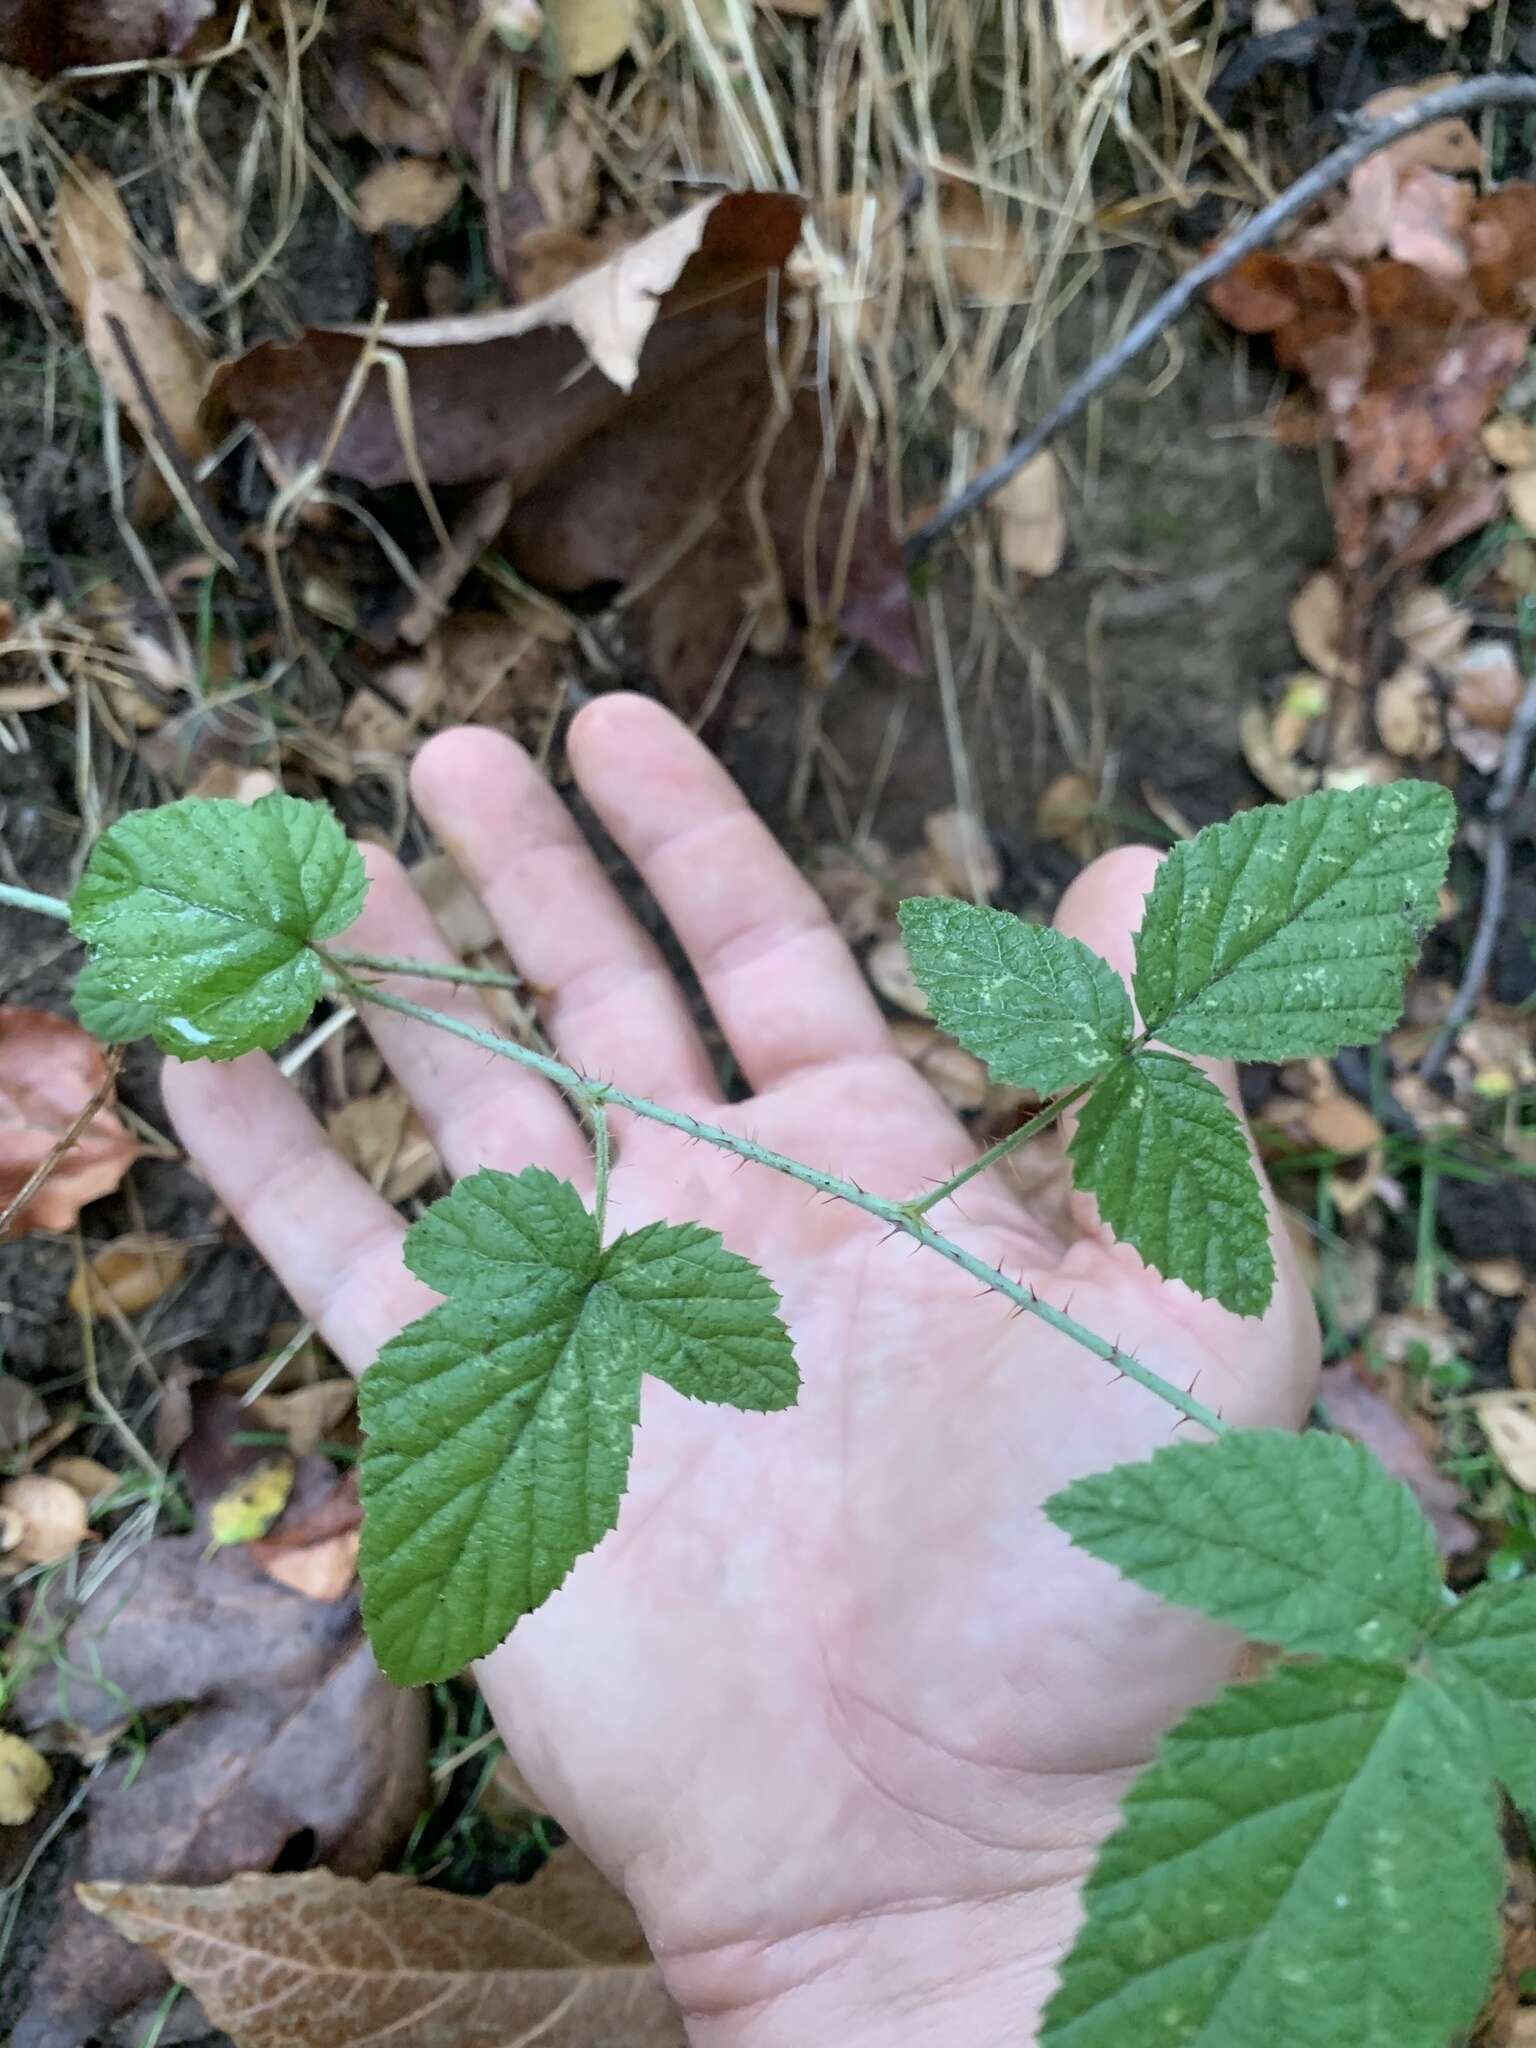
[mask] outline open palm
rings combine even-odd
[[[1056,1486],[1166,1442],[1177,1417],[1073,1345],[864,1215],[651,1124],[617,1122],[609,1227],[701,1220],[780,1288],[804,1383],[796,1410],[769,1416],[702,1407],[649,1380],[619,1527],[482,1668],[482,1685],[515,1756],[550,1807],[629,1890],[700,2040],[859,2039],[853,2007],[896,1986],[928,2012],[954,1996],[953,1972],[1007,1977],[1015,1957],[1046,1963],[1097,1835],[1163,1727],[1228,1674],[1235,1646],[1221,1632],[1149,1600],[1064,1544],[1040,1513]],[[653,704],[611,696],[577,719],[570,748],[583,789],[670,919],[755,1096],[726,1108],[683,996],[536,769],[510,742],[483,731],[444,734],[417,761],[421,810],[486,901],[568,1061],[893,1196],[916,1193],[964,1163],[969,1139],[900,1055],[823,908],[708,753]],[[168,1071],[166,1092],[186,1143],[330,1343],[355,1369],[433,1299],[400,1263],[400,1219],[343,1164],[267,1060]],[[994,1171],[934,1214],[939,1227],[1184,1385],[1241,1423],[1298,1422],[1316,1369],[1316,1331],[1281,1233],[1275,1302],[1262,1324],[1246,1323],[1153,1276],[1092,1222],[1064,1244]],[[539,1163],[589,1188],[592,1168],[575,1120],[542,1081],[447,1035],[377,1012],[368,1021],[454,1173]],[[1153,858],[1135,849],[1102,860],[1069,893],[1060,922],[1124,968]],[[398,866],[376,857],[369,906],[351,939],[383,954],[448,957]],[[1025,1975],[1013,1977],[1011,2033],[1039,2000]],[[798,2017],[787,2031],[754,2020],[789,2001]],[[470,993],[438,1004],[484,1022]]]

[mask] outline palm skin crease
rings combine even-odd
[[[803,1376],[796,1409],[759,1416],[692,1403],[649,1379],[619,1526],[479,1670],[512,1754],[549,1808],[630,1893],[698,2041],[779,2041],[769,2014],[913,1971],[913,1996],[942,2007],[952,1949],[972,1980],[1007,1986],[1013,2030],[1048,1987],[1048,1963],[1071,1927],[1071,1896],[1128,1780],[1170,1723],[1231,1673],[1234,1637],[1133,1589],[1048,1527],[1040,1503],[1071,1478],[1150,1453],[1179,1419],[1066,1340],[872,1219],[655,1125],[615,1117],[608,1236],[657,1220],[703,1222],[778,1287]],[[672,922],[754,1095],[724,1106],[685,1001],[541,775],[509,740],[476,730],[440,735],[418,757],[414,791],[425,819],[483,897],[570,1063],[889,1195],[918,1194],[973,1156],[961,1125],[895,1049],[863,980],[816,897],[707,752],[655,704],[613,695],[576,719],[569,751],[584,793]],[[166,1070],[167,1099],[188,1148],[326,1339],[355,1370],[435,1299],[400,1263],[401,1220],[342,1163],[265,1055]],[[1318,1364],[1312,1312],[1282,1231],[1272,1229],[1279,1285],[1263,1321],[1243,1320],[1152,1274],[1079,1206],[1070,1243],[1033,1216],[996,1169],[931,1214],[937,1228],[1029,1285],[1238,1423],[1299,1424]],[[377,1011],[366,1019],[453,1173],[541,1164],[591,1192],[592,1165],[573,1117],[542,1081],[447,1035]],[[1125,971],[1155,859],[1131,848],[1097,862],[1070,889],[1057,921]],[[370,853],[370,902],[347,943],[392,956],[451,958],[397,864]],[[399,980],[400,992],[483,1024],[476,994]],[[887,2026],[869,2040],[950,2040]]]

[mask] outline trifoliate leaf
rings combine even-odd
[[[1366,1661],[1407,1659],[1446,1609],[1433,1534],[1409,1491],[1362,1448],[1339,1436],[1241,1428],[1211,1442],[1169,1445],[1147,1459],[1081,1478],[1046,1501],[1046,1513],[1078,1545],[1167,1600],[1188,1606],[1294,1654],[1334,1653]]]
[[[915,897],[900,905],[900,922],[913,971],[939,1025],[985,1063],[996,1080],[1047,1095],[1068,1089],[1098,1073],[1129,1044],[1135,1024],[1124,982],[1105,962],[1077,939],[996,910],[944,899]]]
[[[302,1026],[321,990],[324,970],[309,942],[336,936],[358,916],[367,885],[360,857],[326,806],[274,793],[250,805],[227,799],[189,799],[124,817],[99,840],[71,901],[71,926],[91,949],[93,974],[88,999],[99,1005],[108,994],[134,1007],[160,1048],[184,1058],[228,1059],[255,1047],[273,1047]]]
[[[613,1528],[625,1486],[643,1375],[653,1372],[690,1396],[764,1410],[792,1404],[798,1383],[790,1342],[777,1316],[777,1295],[758,1270],[697,1226],[651,1226],[602,1249],[595,1221],[572,1188],[539,1168],[515,1176],[487,1170],[462,1180],[407,1236],[412,1270],[453,1298],[391,1340],[361,1384],[360,1415],[367,1437],[362,1464],[364,1618],[379,1661],[399,1684],[445,1677],[493,1648],[560,1584],[576,1560]]]
[[[1177,845],[1159,869],[1136,944],[1135,994],[1144,1021],[1154,1038],[1188,1052],[1253,1060],[1279,1060],[1326,1053],[1379,1038],[1401,1015],[1403,980],[1425,928],[1432,922],[1455,828],[1455,806],[1447,791],[1426,782],[1402,781],[1385,786],[1319,792],[1287,804],[1253,809]]]
[[[150,1035],[154,1027],[155,1013],[151,1005],[119,995],[114,989],[109,976],[98,962],[87,961],[77,977],[73,994],[74,1006],[83,1026],[105,1045],[125,1044]]]
[[[1482,1721],[1492,1769],[1521,1810],[1536,1821],[1536,1578],[1510,1584],[1484,1584],[1445,1611],[1428,1647],[1434,1673],[1471,1719]]]
[[[1439,1689],[1399,1669],[1340,1661],[1280,1669],[1263,1681],[1235,1687],[1184,1719],[1128,1794],[1120,1827],[1105,1845],[1084,1895],[1088,1915],[1045,2016],[1040,2048],[1349,2048],[1442,2048],[1471,2024],[1498,1957],[1495,1908],[1504,1886],[1503,1859],[1477,1731]]]
[[[1261,1315],[1273,1294],[1274,1272],[1267,1214],[1243,1130],[1217,1086],[1185,1060],[1166,1053],[1142,1052],[1117,1064],[1087,1099],[1069,1150],[1076,1187],[1095,1196],[1103,1222],[1163,1276],[1183,1280],[1197,1292],[1243,1315]]]

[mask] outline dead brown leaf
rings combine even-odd
[[[315,1600],[338,1599],[355,1580],[362,1519],[355,1465],[306,1511],[285,1514],[269,1534],[250,1545],[250,1553],[272,1579]]]
[[[1378,1380],[1369,1377],[1350,1360],[1323,1369],[1320,1396],[1332,1424],[1372,1452],[1393,1476],[1405,1481],[1434,1528],[1442,1557],[1451,1558],[1476,1549],[1479,1539],[1476,1527],[1460,1510],[1462,1495],[1455,1483],[1437,1469],[1413,1425],[1392,1402]]]
[[[334,1871],[370,1876],[407,1835],[425,1797],[425,1695],[393,1689],[378,1671],[361,1633],[354,1597],[316,1601],[275,1583],[243,1549],[206,1556],[201,1534],[157,1539],[130,1554],[82,1606],[59,1639],[59,1666],[47,1660],[21,1686],[13,1702],[22,1726],[33,1733],[64,1723],[76,1744],[99,1738],[131,1714],[185,1707],[142,1756],[112,1761],[93,1779],[86,1804],[88,1826],[75,1842],[73,1875],[79,1879],[212,1885],[236,1872],[267,1869],[298,1836]],[[162,1965],[68,1897],[31,1985],[16,2037],[30,2048],[69,2048],[165,1988]],[[320,1480],[329,1488],[335,1477],[321,1460]],[[58,1669],[73,1673],[61,1689]]]
[[[1491,5],[1493,0],[1395,0],[1399,10],[1409,19],[1423,24],[1430,34],[1444,40],[1466,28],[1473,14]]]
[[[8,0],[0,15],[0,61],[47,79],[68,68],[130,63],[184,53],[201,25],[214,14],[217,0]]]
[[[210,289],[220,283],[239,223],[234,208],[222,194],[206,185],[194,188],[177,208],[174,218],[174,239],[178,259],[185,273],[196,283]]]
[[[1497,399],[1521,366],[1536,308],[1536,187],[1512,183],[1482,196],[1420,162],[1404,168],[1387,151],[1360,167],[1343,210],[1299,238],[1290,251],[1267,251],[1246,260],[1211,292],[1216,310],[1245,332],[1271,334],[1280,362],[1307,375],[1325,408],[1334,434],[1350,458],[1333,506],[1342,563],[1352,569],[1376,546],[1404,565],[1448,544],[1446,534],[1487,521],[1492,473],[1478,436]]]
[[[363,178],[354,196],[364,232],[375,234],[390,228],[427,229],[443,219],[460,196],[463,181],[451,167],[422,157],[404,157],[379,164]]]
[[[831,475],[815,390],[799,390],[782,417],[762,340],[768,280],[781,270],[799,234],[799,203],[782,195],[738,192],[700,206],[533,304],[485,316],[384,328],[381,339],[406,363],[420,460],[434,484],[502,483],[516,500],[497,547],[528,582],[559,592],[622,584],[652,672],[675,705],[692,713],[715,702],[746,623],[781,617],[786,596],[911,670],[919,663],[898,539],[891,531],[876,477],[862,473],[854,448],[839,446]],[[353,331],[312,330],[291,348],[266,344],[221,373],[220,398],[261,429],[290,468],[319,453],[364,341]],[[334,469],[378,486],[410,475],[382,373],[373,372],[333,451]]]
[[[910,1017],[894,1020],[891,1034],[903,1055],[955,1111],[966,1113],[980,1110],[987,1098],[989,1082],[985,1065],[933,1026]]]
[[[1016,571],[1036,579],[1051,575],[1060,567],[1066,549],[1067,527],[1061,487],[1059,462],[1052,450],[1045,449],[1023,466],[993,497],[1000,528],[1000,548],[1004,561]]]
[[[327,1118],[327,1129],[338,1150],[392,1203],[401,1203],[420,1191],[440,1170],[439,1158],[422,1122],[397,1082],[387,1082],[380,1090],[344,1104]]]
[[[1508,1358],[1508,1369],[1513,1385],[1525,1392],[1536,1392],[1536,1293],[1530,1293],[1522,1303],[1511,1334]]]
[[[561,68],[571,77],[585,78],[605,70],[625,54],[640,15],[639,0],[542,0],[543,11]]]
[[[97,1251],[71,1283],[67,1299],[75,1313],[102,1316],[111,1307],[130,1317],[155,1304],[180,1278],[186,1266],[187,1250],[170,1238],[130,1234]]]
[[[1324,568],[1307,579],[1290,606],[1289,621],[1292,635],[1303,658],[1320,676],[1335,681],[1356,684],[1361,680],[1359,661],[1345,656],[1346,625],[1343,583],[1336,569]]]
[[[1377,686],[1373,713],[1382,744],[1398,759],[1420,761],[1432,759],[1444,746],[1445,730],[1439,699],[1432,678],[1416,660],[1407,660]]]
[[[79,1494],[88,1506],[114,1492],[120,1483],[120,1475],[93,1458],[81,1455],[55,1457],[46,1468],[46,1476],[66,1484]]]
[[[0,1510],[10,1540],[3,1545],[8,1565],[51,1564],[72,1555],[89,1536],[87,1504],[82,1495],[63,1479],[29,1474],[0,1484]]]
[[[915,977],[905,945],[899,936],[893,934],[878,940],[865,956],[864,967],[874,988],[889,1003],[916,1018],[927,1019],[931,1016],[930,1005]]]
[[[1135,19],[1135,10],[1130,0],[1057,0],[1055,15],[1057,37],[1064,56],[1071,60],[1090,63],[1120,47],[1129,38]]]
[[[1002,201],[995,199],[990,207],[982,192],[968,179],[941,171],[934,182],[943,257],[952,278],[963,294],[990,302],[1010,302],[1021,297],[1030,280],[1031,266],[1018,228],[1005,217]]]
[[[1497,1391],[1476,1396],[1473,1403],[1481,1427],[1503,1471],[1521,1491],[1536,1495],[1536,1410],[1524,1392]]]
[[[149,293],[137,255],[132,227],[110,174],[78,159],[60,184],[54,223],[56,254],[61,282],[74,310],[95,370],[147,442],[159,441],[167,431],[179,452],[193,462],[201,459],[210,446],[200,418],[212,368],[199,340],[172,309]],[[161,421],[144,399],[130,363],[130,353],[155,401]]]
[[[1002,868],[997,848],[978,818],[954,806],[929,814],[924,821],[924,835],[928,855],[941,893],[984,903],[1002,886]]]
[[[52,1013],[0,1005],[0,1209],[17,1196],[108,1077],[100,1046],[79,1026]],[[102,1107],[9,1226],[9,1235],[36,1229],[59,1231],[71,1228],[86,1204],[113,1191],[142,1149],[110,1109]]]
[[[84,1888],[85,1902],[126,1935],[152,1949],[196,1995],[213,2024],[235,2033],[244,2048],[382,2048],[382,2043],[431,2038],[454,2048],[590,2048],[599,2039],[625,2042],[625,2048],[682,2048],[685,2033],[626,1904],[609,1888],[566,1875],[567,1848],[529,1886],[504,1886],[483,1899],[452,1897],[392,1876],[365,1884],[327,1872],[242,1878],[208,1889],[99,1883]]]
[[[46,1759],[24,1739],[12,1733],[0,1731],[0,1826],[21,1827],[32,1819],[52,1784],[52,1770]]]
[[[305,1457],[323,1441],[332,1437],[356,1405],[357,1385],[350,1377],[324,1380],[283,1392],[262,1394],[248,1404],[245,1411],[255,1428],[282,1433],[294,1457]]]

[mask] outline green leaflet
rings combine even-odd
[[[1077,1544],[1168,1601],[1186,1605],[1294,1654],[1338,1653],[1358,1660],[1405,1660],[1445,1611],[1434,1535],[1408,1490],[1363,1449],[1338,1436],[1246,1429],[1209,1442],[1170,1445],[1148,1459],[1078,1480],[1046,1502],[1046,1514]],[[1533,1609],[1526,1649],[1536,1646],[1536,1613]],[[1529,1694],[1536,1701],[1536,1678],[1527,1671]]]
[[[1513,1583],[1481,1585],[1444,1614],[1428,1646],[1434,1672],[1469,1715],[1483,1725],[1492,1769],[1521,1810],[1536,1821],[1536,1578]]]
[[[86,1001],[116,1035],[131,1020],[164,1050],[184,1058],[229,1059],[255,1047],[272,1048],[303,1025],[323,985],[323,968],[310,942],[336,936],[358,916],[367,886],[361,859],[326,806],[274,793],[249,806],[228,799],[189,799],[124,817],[100,838],[71,901],[71,924],[92,954]],[[127,1008],[107,1012],[108,1000]]]
[[[1179,1279],[1241,1315],[1261,1315],[1271,1297],[1275,1277],[1267,1214],[1242,1127],[1215,1084],[1179,1056],[1144,1051],[1116,1064],[1085,1103],[1070,1149],[1075,1185],[1095,1196],[1103,1221],[1163,1276]]]
[[[1128,1046],[1135,1026],[1123,980],[1079,940],[1002,912],[947,899],[915,898],[902,903],[899,914],[908,956],[938,1024],[984,1062],[997,1080],[1048,1095],[1070,1088],[1095,1075]]]
[[[73,993],[74,1006],[83,1026],[104,1044],[123,1044],[149,1036],[153,1029],[155,1013],[150,1005],[118,994],[100,963],[88,960],[77,976]]]
[[[1425,782],[1403,781],[1381,787],[1319,792],[1288,804],[1253,809],[1176,846],[1159,870],[1136,943],[1135,998],[1151,1036],[1191,1053],[1273,1061],[1323,1053],[1378,1039],[1400,1016],[1403,978],[1435,909],[1455,826],[1455,806],[1447,791]]]
[[[455,1297],[390,1341],[362,1382],[359,1411],[367,1437],[362,1463],[364,1619],[381,1666],[399,1684],[445,1677],[495,1647],[613,1527],[624,1492],[643,1375],[653,1373],[689,1396],[761,1411],[793,1405],[799,1379],[775,1292],[759,1271],[698,1226],[651,1225],[602,1248],[595,1221],[570,1186],[539,1168],[514,1176],[487,1170],[463,1180],[407,1234],[407,1258],[415,1272]]]
[[[1503,1858],[1477,1730],[1441,1690],[1400,1669],[1342,1661],[1279,1669],[1262,1682],[1234,1687],[1181,1722],[1127,1796],[1121,1825],[1104,1847],[1084,1895],[1088,1915],[1045,2016],[1041,2048],[1365,2048],[1441,2048],[1472,2021],[1498,1956],[1494,1910],[1503,1888]]]

